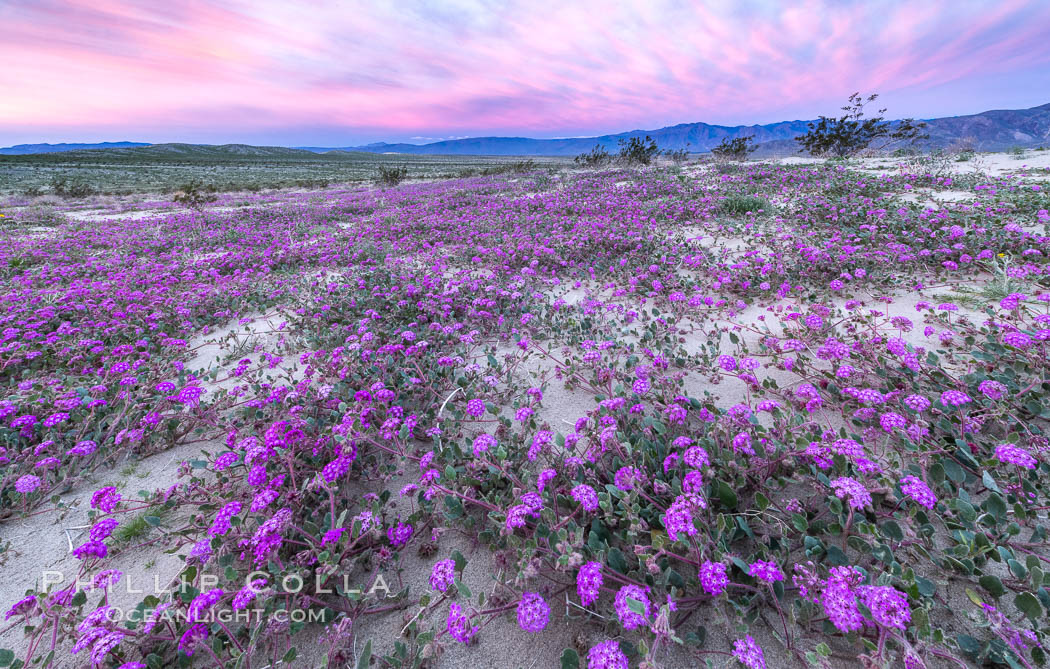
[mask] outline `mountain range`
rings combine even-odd
[[[128,148],[149,146],[149,143],[133,142],[121,141],[123,142],[81,143],[66,143],[50,144],[46,143],[34,144],[21,144],[8,147],[0,148],[0,155],[24,155],[44,153],[53,153],[92,149]]]
[[[522,137],[484,137],[448,140],[419,145],[404,143],[374,143],[362,146],[342,147],[293,147],[292,150],[321,154],[334,151],[391,154],[432,155],[572,156],[589,151],[597,145],[611,152],[617,152],[619,141],[634,137],[651,136],[661,149],[682,150],[698,153],[707,152],[726,138],[752,135],[761,155],[798,153],[795,137],[807,131],[809,121],[795,120],[759,125],[722,126],[703,123],[687,123],[651,130],[639,130],[593,137],[550,139],[537,139]],[[919,147],[927,149],[940,148],[961,142],[970,143],[976,150],[1001,151],[1015,146],[1030,147],[1050,144],[1050,103],[1021,110],[992,110],[970,115],[925,119],[928,138]],[[112,142],[96,144],[26,144],[0,149],[0,155],[19,155],[91,149],[131,149],[133,153],[148,153],[149,144],[133,142]],[[246,145],[224,145],[212,148],[243,155],[274,156],[281,153],[281,147],[253,147]],[[173,147],[185,147],[185,151],[206,149],[206,145],[164,144],[166,154]]]

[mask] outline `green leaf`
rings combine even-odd
[[[472,593],[468,586],[458,579],[457,578],[455,582],[459,593],[461,597],[468,599],[472,598]]]
[[[959,512],[961,518],[965,521],[971,523],[976,520],[976,511],[970,503],[958,498],[953,501],[955,501],[956,507]]]
[[[444,504],[446,508],[446,516],[451,519],[457,519],[462,517],[466,513],[459,498],[447,494],[444,498]]]
[[[835,546],[829,546],[827,549],[827,558],[829,563],[836,566],[841,566],[851,564],[850,560],[842,550]]]
[[[14,660],[15,656],[13,651],[8,649],[0,649],[0,667],[9,667]]]
[[[569,648],[565,648],[561,656],[561,669],[579,669],[579,656],[576,650]]]
[[[1036,646],[1031,649],[1031,655],[1033,659],[1040,666],[1045,665],[1047,660],[1045,653],[1041,647]]]
[[[966,653],[973,655],[979,652],[981,645],[974,637],[967,635],[959,635],[957,638],[958,646]]]
[[[1050,593],[1044,587],[1040,587],[1036,592],[1038,598],[1045,608],[1050,609]]]
[[[980,577],[979,582],[982,588],[989,592],[992,596],[997,598],[1005,594],[1006,589],[999,578],[991,574],[986,574]]]
[[[611,548],[608,553],[607,557],[607,561],[610,567],[622,574],[626,574],[628,570],[626,559],[622,551],[618,548]]]
[[[944,466],[939,462],[933,464],[930,468],[928,474],[931,481],[936,485],[940,485],[945,479],[946,474]]]
[[[998,522],[1006,518],[1007,510],[1007,506],[1005,502],[998,493],[992,493],[986,500],[984,504],[985,509],[995,517]]]
[[[628,597],[626,600],[627,605],[630,611],[640,615],[645,615],[645,608],[643,602]]]
[[[957,484],[962,483],[965,479],[965,472],[958,463],[951,459],[947,458],[941,461],[943,468],[949,479],[950,479]]]
[[[453,550],[451,557],[455,564],[455,570],[461,574],[467,563],[467,560],[459,550]]]
[[[792,516],[792,524],[798,531],[803,533],[808,530],[808,522],[805,516],[799,513],[793,513]]]
[[[888,537],[898,542],[904,540],[904,534],[899,524],[893,520],[887,520],[881,527],[884,534]]]
[[[989,471],[985,470],[982,475],[982,481],[985,487],[992,491],[997,492],[1001,492],[994,479],[991,475]]]
[[[1023,592],[1018,594],[1014,601],[1016,608],[1025,614],[1030,620],[1035,621],[1042,615],[1043,609],[1035,595],[1029,592]]]
[[[356,664],[356,669],[368,669],[371,661],[372,647],[372,642],[370,638],[366,643]]]
[[[1011,559],[1007,561],[1010,570],[1017,579],[1022,580],[1026,579],[1028,575],[1027,570],[1023,565],[1016,560]]]
[[[735,509],[738,504],[738,498],[732,487],[724,481],[719,480],[717,483],[717,495],[722,504],[729,509]]]

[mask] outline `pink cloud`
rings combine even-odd
[[[465,0],[435,6],[423,3],[228,1],[43,0],[0,5],[6,39],[0,44],[0,125],[24,133],[148,131],[173,138],[186,129],[205,129],[221,134],[312,127],[362,132],[428,136],[487,132],[553,135],[664,125],[683,121],[735,122],[768,121],[788,113],[830,113],[849,92],[877,90],[906,103],[901,113],[922,115],[923,93],[988,75],[1023,78],[1050,62],[1050,46],[1041,27],[1050,24],[1050,5],[1037,0],[978,3],[934,1],[921,3],[763,2],[701,4],[643,0],[621,3],[587,0],[566,3],[518,2],[493,5]],[[958,108],[975,112],[975,100],[958,99]]]

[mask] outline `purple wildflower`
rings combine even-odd
[[[525,592],[517,605],[517,618],[519,626],[526,632],[535,633],[541,632],[549,623],[550,607],[538,593]]]

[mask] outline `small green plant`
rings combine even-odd
[[[578,154],[573,161],[578,165],[586,167],[601,167],[611,162],[612,157],[606,149],[600,145],[595,145],[590,152]]]
[[[769,211],[771,207],[768,201],[755,196],[733,195],[723,200],[721,204],[721,211],[726,214],[733,215],[745,215],[749,213],[757,214],[760,211]]]
[[[389,166],[381,165],[378,169],[375,181],[380,185],[390,187],[399,185],[402,181],[408,177],[408,169],[404,166]]]
[[[619,141],[620,149],[618,156],[619,161],[626,165],[650,165],[659,154],[660,150],[655,141],[647,134],[644,138],[632,137],[626,140],[621,138]]]
[[[819,121],[808,123],[809,131],[797,138],[801,150],[816,156],[828,156],[843,158],[854,156],[867,149],[883,150],[894,144],[902,142],[915,142],[929,137],[921,132],[927,124],[908,119],[892,122],[885,121],[884,115],[886,108],[880,109],[874,117],[865,118],[864,106],[878,98],[878,94],[873,94],[864,99],[858,92],[849,97],[848,104],[841,108],[844,113],[841,117],[835,118],[820,116]]]
[[[721,160],[738,161],[738,162],[746,160],[756,149],[754,142],[753,136],[743,136],[730,139],[729,137],[723,138],[720,144],[713,148],[711,152],[715,157]]]
[[[146,515],[142,514],[132,518],[117,526],[112,535],[116,541],[126,544],[144,536],[149,532],[151,525],[146,519]]]

